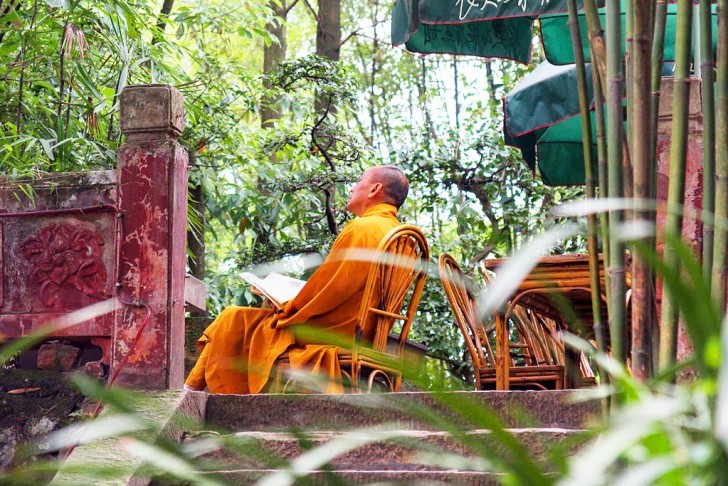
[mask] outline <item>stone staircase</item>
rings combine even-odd
[[[308,474],[296,484],[353,484],[391,482],[399,484],[499,484],[503,475],[483,470],[515,470],[520,476],[519,484],[529,483],[525,455],[538,462],[548,471],[549,455],[555,448],[562,448],[562,454],[574,453],[584,441],[583,429],[601,413],[597,402],[573,402],[569,391],[492,392],[407,393],[360,395],[209,395],[205,412],[206,428],[187,435],[183,440],[190,447],[205,444],[204,438],[213,436],[227,446],[222,449],[211,449],[203,454],[204,474],[226,484],[248,484],[263,479],[262,484],[280,484],[306,470]],[[163,477],[152,480],[154,484],[182,484]],[[500,430],[507,430],[519,445],[511,445]]]

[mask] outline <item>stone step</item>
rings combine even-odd
[[[496,486],[502,484],[502,474],[487,472],[477,472],[453,470],[449,471],[369,470],[341,470],[333,472],[318,470],[305,475],[307,482],[298,482],[294,484],[313,484],[317,486],[331,486],[369,484],[395,484],[403,486],[420,486],[425,484],[431,486],[451,484],[461,486]],[[274,469],[264,470],[232,469],[202,474],[225,484],[253,484],[263,479],[270,480],[269,484],[292,484],[294,481],[284,481],[282,473]],[[180,486],[189,484],[166,478],[156,478],[151,484],[157,486]]]
[[[450,428],[467,430],[492,428],[494,417],[499,417],[503,427],[512,428],[536,427],[540,428],[583,429],[600,415],[600,405],[598,401],[573,402],[574,391],[482,391],[434,393],[416,392],[352,395],[280,395],[272,394],[250,395],[212,395],[208,397],[205,416],[207,425],[231,432],[246,431],[271,432],[292,430],[331,431],[364,428],[386,424],[397,429],[426,430],[440,430]]]
[[[251,484],[264,478],[270,484],[287,483],[279,476],[287,469],[312,471],[299,484],[365,484],[369,483],[494,485],[502,483],[503,476],[489,471],[521,470],[524,463],[520,454],[526,455],[548,473],[554,469],[553,452],[560,449],[559,458],[577,452],[586,441],[584,430],[600,413],[599,402],[575,402],[571,391],[507,392],[489,392],[407,393],[359,395],[207,395],[205,428],[186,434],[185,447],[200,454],[199,474],[226,484]],[[183,483],[167,477],[157,477],[152,483],[167,486]],[[504,441],[500,427],[510,434]],[[209,442],[208,434],[219,437]],[[225,444],[217,450],[213,444]]]
[[[485,457],[492,461],[502,461],[512,464],[519,464],[519,454],[527,454],[532,460],[541,461],[556,447],[565,446],[567,455],[574,452],[585,442],[586,436],[577,429],[509,429],[508,431],[522,447],[515,451],[505,446],[503,440],[488,430],[475,430],[455,434],[434,431],[373,429],[345,432],[284,433],[276,432],[241,432],[222,439],[229,447],[209,452],[203,456],[207,465],[214,470],[249,470],[285,467],[290,463],[305,463],[314,468],[321,468],[327,464],[335,471],[349,470],[372,471],[380,470],[405,471],[434,471],[459,470],[480,471],[488,468]],[[185,441],[192,446],[194,439]],[[320,461],[312,466],[310,461]]]

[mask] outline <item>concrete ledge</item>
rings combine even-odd
[[[128,450],[123,443],[130,437],[152,444],[159,439],[164,438],[177,442],[181,440],[185,421],[203,422],[205,414],[207,394],[199,392],[169,391],[146,395],[139,403],[131,404],[132,413],[148,424],[147,428],[137,433],[95,441],[75,448],[60,468],[50,484],[55,485],[103,484],[108,485],[145,485],[149,483],[149,478],[145,476],[143,471],[144,459]],[[108,475],[100,478],[98,470],[103,467]],[[102,413],[99,417],[110,417],[111,413]]]

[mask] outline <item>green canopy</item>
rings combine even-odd
[[[431,53],[443,53],[482,56],[480,57],[510,59],[523,63],[529,63],[531,55],[532,19],[528,17],[519,17],[454,24],[439,22],[427,23],[421,22],[420,13],[423,6],[427,5],[427,1],[420,2],[420,9],[416,8],[418,0],[397,0],[393,8],[391,26],[391,36],[393,45],[404,45],[410,52]],[[454,1],[448,7],[454,11]],[[432,0],[441,4],[443,0]]]
[[[538,129],[552,125],[557,122],[578,114],[580,110],[575,65],[555,66],[546,61],[540,64],[530,73],[510,92],[503,99],[505,117],[504,124],[504,131],[512,137],[518,137]],[[587,65],[588,98],[592,99],[591,66]]]
[[[581,185],[585,183],[585,175],[583,145],[581,130],[582,116],[577,115],[562,122],[555,124],[544,131],[536,143],[536,147],[539,171],[544,184],[553,186],[558,185]],[[596,130],[592,130],[593,155],[597,153]],[[596,126],[595,113],[590,111],[592,126]],[[594,169],[594,174],[598,174],[595,158],[592,162]]]
[[[574,59],[572,45],[570,41],[570,30],[568,23],[568,14],[564,13],[543,15],[539,17],[541,28],[541,36],[546,58],[549,62],[555,65],[574,64]],[[667,7],[667,14],[665,34],[664,61],[675,61],[675,43],[677,24],[677,4],[670,3]],[[588,38],[588,32],[585,15],[581,14],[578,16],[585,60],[591,62]],[[716,49],[717,43],[717,5],[711,5],[712,21],[713,48]],[[626,32],[626,2],[622,0],[622,32]],[[599,8],[602,26],[606,24],[606,12],[604,8]],[[625,40],[623,36],[622,41],[622,52],[625,52]],[[565,39],[569,39],[566,43]]]
[[[442,53],[472,55],[484,57],[509,59],[524,63],[530,63],[533,19],[547,13],[564,13],[568,11],[567,0],[534,1],[520,0],[501,1],[479,0],[397,0],[392,10],[391,35],[393,45],[404,45],[409,51],[424,53]],[[560,41],[570,45],[570,33]],[[580,10],[583,6],[581,0],[577,0]]]
[[[503,99],[505,119],[504,124],[504,132],[507,139],[517,139],[533,131],[550,126],[580,113],[577,82],[576,77],[576,68],[574,64],[562,66],[552,65],[548,61],[544,61],[531,72],[511,91]],[[586,64],[587,78],[587,97],[592,100],[591,64]],[[663,65],[662,76],[671,76],[674,64],[666,61]],[[521,147],[521,143],[512,144]]]
[[[544,13],[568,12],[568,0],[534,0],[530,2],[526,0],[495,1],[489,0],[419,0],[419,14],[422,22],[432,24],[452,24],[472,22],[476,21],[520,17],[536,17]]]
[[[581,131],[582,115],[577,115],[548,127],[538,129],[519,137],[512,137],[505,133],[506,144],[519,148],[528,166],[535,171],[537,168],[545,185],[554,186],[583,185],[585,180],[583,145]],[[597,153],[596,131],[592,131],[593,154]],[[595,112],[590,112],[592,124],[595,124]],[[593,159],[594,172],[596,175],[596,159]]]
[[[581,131],[582,115],[577,115],[548,127],[538,129],[519,137],[512,137],[505,133],[506,144],[520,149],[527,164],[532,170],[538,169],[544,184],[551,186],[583,185],[585,181],[583,143]],[[593,158],[597,153],[596,130],[592,128]],[[590,115],[592,127],[596,126],[595,113],[591,110]],[[594,175],[598,174],[596,167],[596,157],[592,161],[594,168]]]

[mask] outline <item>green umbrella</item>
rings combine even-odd
[[[504,133],[513,138],[522,136],[537,129],[550,126],[560,121],[578,114],[580,110],[575,65],[556,66],[546,61],[540,64],[530,73],[510,92],[503,99],[505,117],[504,122]],[[588,99],[592,100],[591,67],[587,64]]]
[[[538,169],[546,185],[567,185],[584,184],[583,144],[582,139],[575,65],[557,66],[545,61],[525,77],[503,100],[505,116],[504,125],[504,137],[506,144],[520,149],[527,164],[533,170]],[[588,97],[592,97],[590,65],[587,65]],[[664,63],[663,68],[663,75],[671,75],[673,63]],[[596,131],[592,131],[593,143],[596,149]],[[595,122],[592,112],[592,127]]]
[[[504,120],[504,133],[507,139],[514,140],[536,130],[547,127],[576,115],[580,112],[575,64],[560,66],[545,61],[540,64],[530,73],[510,92],[503,98]],[[591,64],[586,64],[587,82],[587,96],[592,101]],[[663,65],[662,76],[672,76],[673,63],[666,61]]]
[[[543,130],[536,143],[536,148],[539,171],[544,184],[553,186],[558,185],[581,185],[585,183],[585,174],[583,144],[581,131],[582,115],[577,115]],[[597,153],[596,131],[594,129],[592,136],[593,154]],[[592,126],[596,126],[595,113],[590,112]],[[594,174],[598,173],[596,159],[592,161]]]
[[[506,144],[519,148],[525,161],[532,170],[538,170],[545,185],[554,186],[583,185],[585,181],[585,174],[583,144],[581,129],[582,115],[576,115],[549,127],[540,128],[519,137],[510,137],[506,132],[505,137]],[[596,131],[592,131],[593,154],[597,153]],[[590,113],[592,125],[596,123],[594,111]],[[592,162],[596,175],[596,158]]]
[[[541,37],[546,59],[551,63],[557,65],[574,64],[574,59],[567,13],[555,13],[538,16],[541,27]],[[675,43],[677,24],[677,4],[669,3],[667,7],[667,15],[665,32],[664,61],[675,61]],[[588,39],[588,32],[585,15],[581,13],[578,17],[579,21],[584,55],[586,63],[591,61]],[[716,52],[717,40],[717,5],[712,3],[711,7],[713,24],[712,29],[714,53]],[[622,32],[626,32],[626,15],[627,9],[626,2],[622,0],[621,16],[622,22]],[[599,8],[602,26],[606,24],[606,13],[605,8]],[[622,38],[622,52],[625,52],[625,39]],[[566,43],[565,39],[570,39]]]
[[[393,8],[391,26],[391,36],[393,45],[404,45],[409,51],[424,53],[444,53],[473,55],[485,57],[510,59],[524,63],[530,63],[533,19],[547,12],[567,12],[566,0],[537,1],[533,2],[519,1],[496,2],[485,0],[397,0]]]
[[[519,1],[498,2],[486,0],[397,0],[392,11],[391,36],[393,45],[403,45],[412,52],[427,53],[445,53],[509,59],[528,64],[531,58],[532,25],[535,18],[539,20],[541,40],[547,60],[556,66],[574,63],[566,0],[537,1],[533,2]],[[664,61],[674,61],[677,6],[671,2],[668,6],[665,37]],[[584,14],[580,14],[579,18],[585,61],[590,62],[588,31]],[[713,47],[717,45],[717,5],[713,4]],[[622,0],[622,30],[626,32],[626,2]],[[606,20],[605,8],[600,8],[600,15],[603,26]],[[578,1],[578,8],[582,10],[583,4]]]

